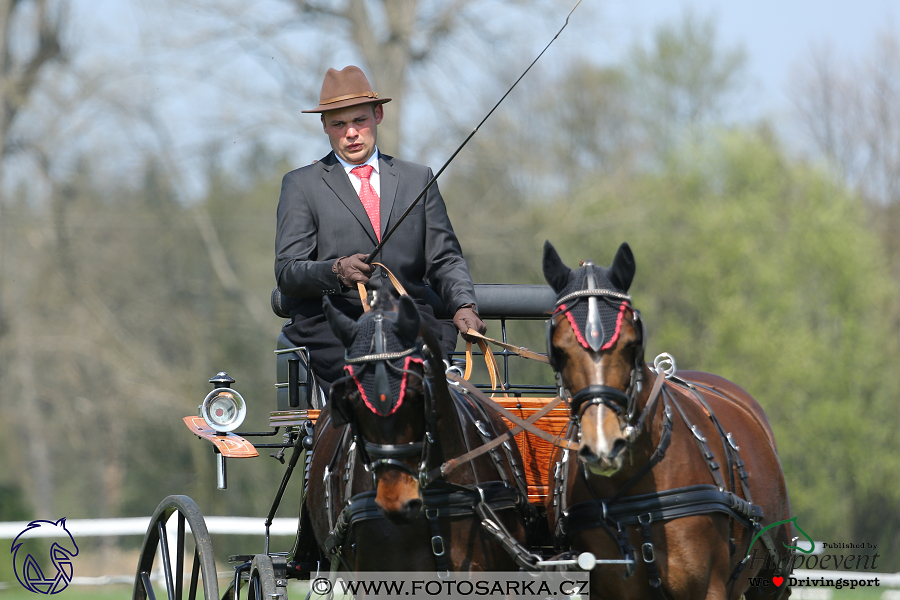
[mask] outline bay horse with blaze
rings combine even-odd
[[[591,598],[683,600],[698,599],[781,598],[790,593],[787,583],[792,532],[788,496],[772,430],[760,405],[740,387],[718,376],[692,371],[676,371],[670,356],[651,369],[644,361],[646,334],[640,313],[633,306],[628,292],[636,270],[630,246],[622,243],[609,269],[585,262],[574,271],[565,265],[549,241],[544,246],[543,269],[546,280],[557,294],[557,305],[548,325],[548,355],[556,373],[561,394],[569,401],[572,419],[567,436],[581,438],[579,451],[556,450],[553,493],[548,500],[548,515],[558,546],[594,553],[598,558],[630,561],[624,569],[600,564],[591,574]],[[769,580],[769,586],[750,587],[750,576]]]
[[[356,322],[333,308],[326,298],[324,308],[330,327],[346,348],[346,376],[333,384],[329,401],[316,422],[305,514],[309,518],[318,543],[334,569],[353,571],[460,571],[517,570],[516,561],[504,547],[517,547],[526,540],[524,518],[529,508],[520,475],[522,460],[516,445],[510,442],[443,477],[439,465],[508,431],[502,419],[479,404],[476,398],[450,390],[439,344],[431,332],[420,328],[419,312],[408,295],[397,299],[377,291],[371,309]],[[486,515],[502,529],[502,535],[481,526]]]

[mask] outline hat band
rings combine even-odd
[[[320,105],[326,105],[350,99],[367,97],[366,98],[378,99],[378,94],[371,91],[362,93],[350,94],[336,97],[325,100],[320,100]]]

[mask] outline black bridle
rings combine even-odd
[[[587,289],[578,290],[558,298],[553,314],[547,323],[547,349],[549,362],[556,374],[560,395],[567,399],[572,411],[573,418],[579,419],[590,405],[602,405],[613,411],[619,419],[629,441],[634,440],[640,428],[636,426],[636,401],[642,387],[642,375],[644,360],[645,328],[639,312],[631,306],[631,296],[619,291],[597,287],[591,261],[585,261]],[[623,303],[632,311],[634,326],[638,331],[639,339],[635,348],[628,388],[624,391],[614,387],[600,384],[589,385],[572,394],[565,387],[560,370],[559,360],[553,351],[552,338],[558,315],[562,315],[570,311],[580,302],[588,301],[588,309],[584,338],[592,351],[599,352],[604,338],[599,309],[600,301],[614,305]]]
[[[345,355],[346,369],[350,373],[334,383],[356,380],[359,393],[363,393],[360,377],[369,369],[374,369],[375,379],[373,405],[368,407],[378,416],[389,416],[381,407],[388,406],[398,406],[404,398],[393,398],[390,383],[390,377],[413,376],[422,381],[425,421],[425,435],[421,441],[402,444],[380,444],[366,440],[359,429],[358,422],[348,406],[341,407],[346,421],[350,424],[354,440],[359,451],[361,460],[366,471],[372,473],[377,486],[377,470],[381,467],[395,467],[409,474],[422,484],[426,479],[429,446],[434,443],[433,431],[437,420],[428,376],[393,363],[410,356],[420,359],[424,370],[428,371],[421,340],[410,347],[396,352],[386,352],[384,325],[386,318],[384,311],[378,310],[373,315],[375,329],[370,347],[371,353],[354,357],[349,357],[349,349]],[[414,468],[404,461],[418,456],[418,467]],[[334,405],[348,400],[331,398]],[[354,366],[360,366],[358,370],[350,370]],[[407,390],[401,389],[400,395]]]

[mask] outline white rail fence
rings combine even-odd
[[[143,536],[150,524],[150,517],[104,519],[74,519],[66,521],[66,528],[76,541],[85,537],[136,535]],[[900,600],[900,592],[890,588],[900,588],[900,573],[881,573],[850,571],[835,571],[798,569],[793,572],[794,579],[827,580],[844,580],[857,581],[878,578],[880,588],[888,588],[881,595],[882,600]],[[208,516],[204,518],[209,534],[246,535],[258,535],[262,537],[265,533],[264,519],[257,517],[222,517]],[[134,574],[94,577],[73,577],[72,585],[100,585],[114,583],[133,583]],[[831,600],[833,592],[830,588],[793,587],[793,597],[811,600]],[[294,518],[275,518],[270,528],[270,536],[294,536],[297,530],[298,520]],[[14,539],[29,526],[29,521],[0,522],[0,539]],[[34,536],[52,537],[60,534],[57,528],[43,528],[33,532]],[[9,585],[0,582],[0,590]]]
[[[65,525],[77,544],[80,539],[88,537],[101,537],[130,535],[143,536],[149,527],[151,516],[143,517],[100,519],[67,519]],[[204,520],[210,534],[243,535],[259,535],[261,539],[265,533],[265,519],[257,517],[227,517],[205,516]],[[133,584],[134,573],[124,575],[106,575],[98,577],[73,577],[71,585]],[[270,536],[293,536],[297,533],[298,518],[275,518],[270,528]],[[29,520],[15,522],[0,522],[0,540],[6,539],[13,540],[29,526]],[[30,537],[59,537],[63,534],[59,529],[45,527],[31,531]],[[10,582],[0,582],[0,590],[10,587]],[[170,534],[170,543],[174,545],[174,536]],[[233,573],[223,573],[224,577],[231,577]],[[171,525],[175,520],[171,519],[167,525]]]

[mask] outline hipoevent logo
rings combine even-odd
[[[837,589],[847,587],[880,586],[878,577],[860,577],[860,571],[873,570],[878,568],[877,562],[880,557],[877,551],[877,544],[864,543],[854,544],[842,543],[822,544],[822,549],[852,550],[852,553],[815,553],[816,545],[810,536],[796,524],[797,516],[791,519],[773,523],[762,529],[753,537],[750,546],[767,530],[781,524],[792,523],[794,529],[803,535],[807,542],[798,546],[785,544],[784,552],[761,551],[757,548],[750,550],[745,558],[752,569],[760,561],[766,570],[789,575],[785,577],[777,575],[770,578],[758,577],[749,577],[751,587],[780,587],[785,584],[791,587],[833,587]],[[794,577],[792,572],[796,569],[844,570],[849,572],[846,577]],[[859,552],[864,549],[875,552]]]
[[[73,567],[71,558],[77,555],[79,551],[74,539],[65,526],[65,517],[55,522],[40,520],[32,521],[14,540],[11,548],[15,575],[22,586],[32,592],[42,594],[57,594],[66,588],[73,578]],[[62,542],[54,542],[47,553],[45,546],[38,551],[38,545],[30,542],[38,537],[62,537]],[[56,529],[49,535],[47,529]]]

